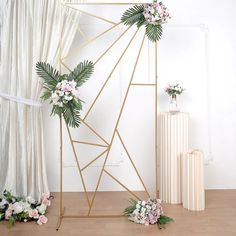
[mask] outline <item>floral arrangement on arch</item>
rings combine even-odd
[[[52,115],[57,115],[61,118],[63,116],[65,121],[69,126],[74,127],[79,127],[80,121],[80,112],[82,109],[82,101],[80,97],[79,87],[83,84],[89,79],[92,74],[94,70],[94,66],[93,62],[89,61],[83,61],[76,66],[75,69],[68,74],[61,74],[49,64],[44,62],[38,62],[36,65],[36,70],[38,75],[44,80],[43,84],[44,92],[41,97],[44,101],[49,99],[51,104],[53,104]]]
[[[127,216],[130,221],[147,226],[150,225],[157,225],[160,229],[165,228],[165,225],[169,222],[173,221],[173,219],[169,217],[164,215],[163,209],[161,205],[161,200],[159,199],[154,199],[150,198],[146,201],[137,201],[133,199],[130,199],[130,201],[131,205],[124,210],[124,215]]]
[[[13,196],[10,192],[5,190],[3,193],[3,197],[1,198],[0,199],[0,221],[4,220],[8,221],[10,227],[14,226],[16,221],[22,222],[35,221],[40,225],[47,223],[48,219],[45,215],[47,208],[47,207],[51,205],[50,197],[50,193],[46,193],[42,194],[40,202],[38,202],[33,198],[29,196],[25,198],[23,197],[19,197]]]
[[[124,12],[121,18],[121,20],[125,25],[129,25],[131,26],[135,24],[137,25],[137,27],[145,26],[146,34],[149,40],[153,42],[159,41],[162,35],[162,25],[168,22],[169,19],[171,18],[169,12],[167,8],[162,2],[154,1],[152,2],[154,3],[150,3],[139,5],[135,5]]]

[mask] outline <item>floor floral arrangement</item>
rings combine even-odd
[[[4,220],[8,221],[8,223],[9,227],[10,227],[14,226],[16,221],[22,222],[35,221],[40,225],[47,223],[48,219],[45,215],[47,209],[51,204],[50,198],[50,194],[46,193],[42,194],[40,202],[37,202],[34,198],[30,197],[31,196],[25,198],[23,197],[17,197],[12,195],[11,192],[5,190],[3,193],[3,197],[1,198],[0,199],[0,221]]]
[[[161,200],[159,199],[154,199],[150,198],[146,201],[137,201],[133,199],[130,199],[130,201],[131,205],[124,210],[124,215],[129,217],[128,218],[128,219],[136,223],[141,224],[147,226],[151,224],[152,225],[157,225],[160,229],[165,228],[165,225],[169,222],[173,221],[173,219],[167,216],[163,215],[163,209],[161,205]]]

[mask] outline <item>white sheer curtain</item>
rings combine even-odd
[[[30,195],[37,198],[44,192],[49,192],[48,185],[45,162],[43,138],[42,115],[40,106],[36,106],[39,102],[41,86],[38,78],[35,72],[35,66],[38,61],[46,61],[58,67],[60,37],[62,44],[62,54],[66,54],[69,49],[75,35],[79,18],[78,12],[69,10],[67,15],[61,8],[61,3],[57,0],[1,0],[0,4],[1,30],[0,34],[1,38],[1,54],[0,61],[1,65],[0,76],[0,106],[1,104],[0,116],[0,195],[4,189],[10,190],[15,194],[23,196]],[[69,19],[68,13],[74,20],[73,22]],[[62,23],[62,30],[60,30],[60,19]],[[29,105],[23,102],[27,99]]]

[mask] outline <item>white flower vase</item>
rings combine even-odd
[[[170,104],[169,106],[169,110],[172,114],[173,113],[179,112],[179,108],[177,103],[177,99],[176,94],[175,96],[171,96]]]

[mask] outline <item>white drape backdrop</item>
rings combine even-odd
[[[35,66],[38,61],[45,61],[50,63],[54,66],[58,66],[60,38],[62,47],[62,55],[67,53],[75,35],[79,18],[78,12],[69,10],[67,12],[61,9],[61,5],[60,1],[54,0],[1,0],[0,4],[1,30],[0,34],[1,38],[1,54],[0,61],[1,65],[0,76],[0,97],[4,94],[9,96],[6,98],[0,98],[0,194],[5,189],[12,191],[15,194],[22,196],[30,195],[37,198],[44,192],[49,192],[46,170],[44,151],[42,119],[41,107],[28,105],[16,101],[22,98],[31,99],[33,103],[40,100],[41,85],[35,71]],[[62,31],[60,28],[60,19],[62,24]],[[15,95],[15,99],[10,98]],[[69,19],[74,18],[73,22]]]

